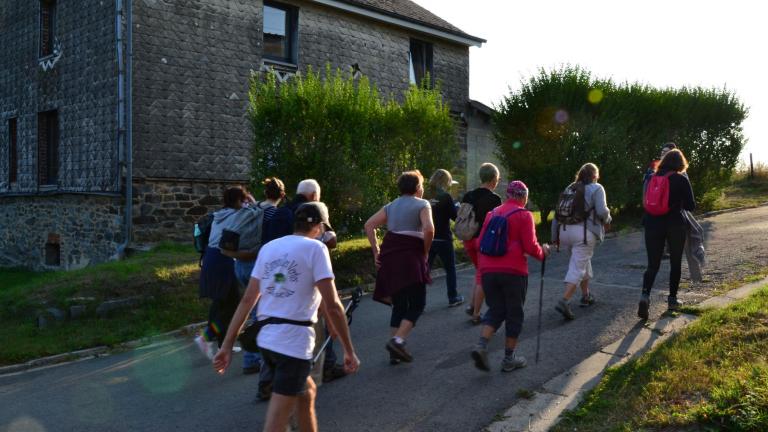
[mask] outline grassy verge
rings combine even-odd
[[[624,365],[609,369],[605,377],[578,408],[567,414],[553,431],[678,431],[711,430],[768,431],[768,285],[749,298],[721,310],[703,312],[701,318],[669,341],[643,356]]]
[[[158,246],[151,251],[138,253],[124,261],[101,264],[79,270],[36,273],[19,269],[0,269],[0,322],[0,340],[13,342],[0,345],[0,365],[12,364],[44,356],[104,345],[109,346],[174,330],[184,325],[205,320],[209,301],[198,299],[199,256],[190,246],[167,243]],[[368,241],[364,238],[353,238],[339,242],[338,247],[331,253],[338,288],[346,288],[374,282],[375,271]],[[67,312],[72,305],[86,305],[86,312],[80,319],[57,322],[49,318],[49,326],[42,329],[37,327],[36,316],[52,307]],[[138,305],[105,318],[96,318],[96,307],[105,300],[128,298],[140,298]],[[461,243],[456,241],[458,262],[466,260]]]
[[[704,195],[701,200],[701,204],[705,211],[725,209],[748,206],[754,206],[768,202],[768,165],[758,163],[755,167],[754,177],[750,177],[749,172],[743,169],[736,173],[730,184],[723,188],[711,191]]]

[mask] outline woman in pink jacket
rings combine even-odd
[[[526,366],[526,358],[514,354],[518,338],[521,331],[524,315],[523,309],[528,283],[527,254],[541,261],[549,254],[549,245],[539,245],[536,235],[534,219],[531,213],[525,209],[528,198],[528,187],[521,181],[511,181],[506,189],[507,201],[487,214],[480,234],[481,250],[478,259],[478,270],[481,274],[482,285],[488,310],[483,317],[481,335],[478,343],[470,354],[477,368],[486,371],[490,370],[487,348],[491,336],[505,323],[506,342],[505,347],[505,355],[501,365],[504,372],[509,372]],[[500,256],[491,256],[482,253],[482,241],[491,220],[495,216],[505,217],[507,226],[506,253]]]

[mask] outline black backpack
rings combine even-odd
[[[214,219],[213,213],[208,213],[200,218],[194,225],[193,243],[196,251],[201,254],[201,264],[202,262],[202,257],[208,245],[212,226]]]

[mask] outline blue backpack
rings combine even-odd
[[[528,210],[520,208],[512,211],[503,216],[492,213],[492,216],[480,240],[479,249],[484,255],[493,256],[504,256],[507,252],[507,239],[508,235],[507,218],[516,212]]]

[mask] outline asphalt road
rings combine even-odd
[[[359,374],[320,387],[317,406],[321,431],[478,431],[490,423],[494,417],[516,402],[519,390],[536,390],[549,380],[608,344],[623,339],[630,329],[643,324],[634,316],[646,259],[640,232],[609,239],[598,247],[593,262],[596,277],[593,290],[598,302],[590,308],[576,308],[577,320],[566,323],[553,308],[560,295],[568,257],[557,253],[548,261],[545,279],[541,362],[533,364],[541,264],[531,261],[525,325],[518,351],[529,359],[529,367],[508,374],[499,371],[503,350],[501,336],[491,341],[492,373],[475,370],[468,355],[480,331],[469,324],[462,308],[447,308],[444,279],[437,279],[429,290],[428,307],[408,343],[416,361],[391,367],[384,347],[388,334],[389,309],[365,297],[355,315],[352,333],[362,364]],[[253,404],[257,378],[239,373],[240,356],[236,354],[235,363],[225,376],[218,376],[189,339],[175,339],[133,351],[0,377],[0,431],[202,431],[261,430],[267,404]],[[768,206],[706,218],[710,275],[704,284],[691,284],[680,293],[683,300],[701,302],[722,280],[738,278],[757,267],[768,266]],[[651,313],[654,320],[664,311],[665,287],[668,268],[665,260],[654,291]],[[459,274],[459,284],[466,295],[474,273],[465,271]],[[684,263],[683,278],[688,277]]]

